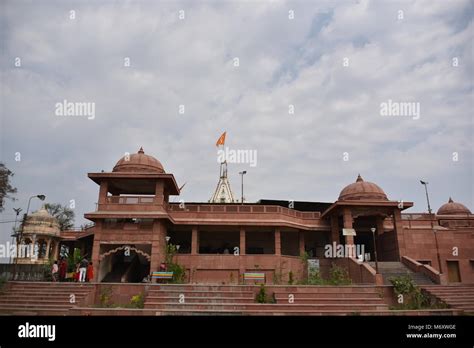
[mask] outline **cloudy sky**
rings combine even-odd
[[[473,209],[473,1],[135,1],[0,1],[1,83],[0,159],[15,173],[13,184],[18,188],[17,201],[9,201],[0,221],[14,220],[13,206],[26,209],[28,196],[46,193],[47,201],[66,204],[75,199],[78,225],[85,223],[83,213],[94,210],[99,187],[86,177],[88,172],[109,171],[125,152],[136,152],[140,147],[160,160],[168,173],[174,173],[179,186],[187,182],[181,198],[187,201],[208,201],[215,188],[219,173],[215,142],[223,131],[227,131],[226,147],[257,151],[257,166],[229,164],[230,181],[236,196],[241,196],[239,171],[246,170],[245,195],[249,202],[265,198],[334,202],[342,188],[355,180],[358,174],[382,187],[391,199],[415,202],[409,212],[426,212],[425,194],[419,178],[428,180],[432,207],[436,211],[450,196]],[[95,103],[95,118],[56,115],[56,103],[65,101]],[[380,115],[381,104],[389,101],[419,104],[420,117]],[[7,240],[12,224],[0,223],[0,241]],[[32,200],[32,210],[38,209],[41,202]]]

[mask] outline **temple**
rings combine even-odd
[[[165,249],[168,242],[179,247],[176,261],[186,269],[185,281],[191,283],[238,284],[245,272],[259,272],[265,274],[265,282],[272,284],[277,274],[283,274],[286,282],[290,276],[300,277],[306,270],[301,255],[316,260],[321,274],[326,276],[333,262],[340,262],[347,267],[355,281],[378,283],[385,272],[384,263],[408,268],[437,284],[458,283],[474,283],[474,216],[467,207],[450,199],[434,214],[403,212],[413,206],[412,202],[390,200],[381,187],[358,176],[355,181],[342,189],[338,198],[333,202],[300,202],[261,200],[255,203],[235,203],[227,178],[227,164],[222,164],[218,186],[210,201],[206,203],[170,203],[170,196],[179,196],[179,189],[173,174],[166,172],[161,162],[141,149],[137,153],[120,158],[111,172],[88,173],[88,177],[97,185],[99,190],[97,209],[84,215],[94,224],[79,231],[62,231],[59,237],[55,228],[47,233],[50,243],[45,249],[58,256],[60,251],[77,248],[93,262],[95,282],[139,282],[152,272],[157,271],[165,260]],[[334,244],[363,246],[364,254],[359,262],[354,254],[342,260],[325,256],[325,250]],[[378,265],[374,264],[377,255]]]

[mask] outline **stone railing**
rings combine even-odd
[[[333,261],[335,264],[346,269],[353,283],[358,284],[368,284],[383,285],[383,278],[381,274],[377,274],[375,269],[374,269],[367,263],[360,262],[355,258],[340,258]]]
[[[155,197],[153,196],[107,196],[106,199],[106,203],[111,204],[153,204]]]
[[[269,205],[251,205],[247,204],[243,205],[231,204],[187,204],[181,205],[178,203],[173,204],[169,204],[169,210],[175,212],[196,212],[219,213],[259,213],[257,214],[268,213],[275,214],[275,213],[303,219],[314,219],[320,217],[320,212],[303,212],[279,206]]]
[[[447,284],[447,280],[445,275],[441,273],[429,265],[423,264],[407,256],[403,256],[401,260],[404,265],[412,271],[416,273],[421,273],[425,275],[429,278],[434,282],[438,284],[443,284],[441,285]]]

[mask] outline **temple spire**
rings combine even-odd
[[[220,177],[218,182],[217,187],[213,195],[209,201],[211,203],[232,203],[236,202],[234,199],[232,191],[227,176],[227,162],[225,161],[220,164]]]

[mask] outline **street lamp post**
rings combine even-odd
[[[18,243],[15,243],[15,239],[16,240],[17,238],[17,229],[16,229],[18,217],[20,213],[23,210],[20,208],[13,208],[13,209],[15,212],[16,213],[14,226],[12,238],[12,245],[14,242],[16,245],[16,247],[15,254],[17,258],[18,256]],[[13,263],[14,259],[13,254],[11,257],[10,263]]]
[[[243,205],[244,200],[243,189],[243,177],[247,172],[248,171],[243,171],[238,173],[241,175],[241,204]]]
[[[442,273],[441,266],[441,262],[438,244],[437,234],[436,233],[433,222],[433,218],[432,211],[430,206],[428,193],[427,186],[428,182],[426,182],[422,180],[420,180],[420,183],[425,186],[425,190],[427,201],[428,207],[428,211],[430,215],[430,217],[431,227],[434,234],[436,247],[437,258],[438,262],[439,272]]]
[[[37,198],[43,201],[45,200],[46,196],[41,194],[42,195],[35,195],[30,197],[28,203],[27,210],[23,217],[23,221],[20,234],[20,241],[21,241],[23,234],[24,229],[24,225],[26,221],[29,211],[30,203],[32,198]]]
[[[428,182],[426,182],[422,180],[420,180],[420,182],[423,186],[424,184],[426,196],[428,208],[428,211],[431,216],[432,212],[430,205],[428,193],[427,186]]]
[[[374,253],[375,259],[376,271],[377,275],[379,272],[378,265],[377,248],[376,244],[375,235],[376,228],[373,228],[372,226],[371,230],[373,237]]]

